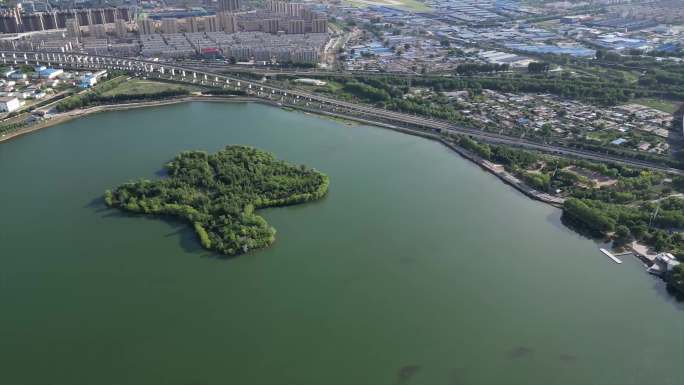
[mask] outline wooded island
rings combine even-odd
[[[129,212],[180,217],[193,225],[203,247],[230,256],[269,246],[275,239],[275,229],[268,224],[264,218],[255,214],[254,210],[262,208],[298,204],[322,198],[328,190],[329,180],[326,175],[302,165],[296,166],[275,159],[272,154],[248,146],[229,146],[213,155],[198,151],[182,152],[166,165],[168,177],[157,181],[143,180],[127,183],[113,190],[106,190],[105,195],[106,204]]]

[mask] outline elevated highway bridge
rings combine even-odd
[[[598,161],[620,163],[635,167],[657,170],[684,176],[684,170],[669,167],[649,162],[551,144],[539,143],[519,138],[458,126],[450,122],[372,107],[297,90],[284,89],[267,84],[189,67],[150,60],[75,53],[54,53],[31,51],[0,51],[0,61],[6,65],[44,65],[59,68],[70,68],[95,71],[101,69],[129,71],[144,76],[244,92],[248,96],[299,109],[330,114],[407,129],[433,133],[449,133],[467,135],[485,142],[508,145],[556,154]]]

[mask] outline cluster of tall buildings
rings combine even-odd
[[[255,32],[296,34],[311,33],[327,33],[327,18],[324,14],[313,11],[306,3],[291,2],[279,0],[266,0],[265,9],[252,12],[246,12],[237,14],[238,18],[237,23],[240,31]]]
[[[321,53],[329,38],[327,34],[278,35],[259,32],[239,32],[235,33],[215,32],[196,32],[196,33],[158,34],[145,35],[141,36],[142,48],[140,54],[146,57],[162,57],[173,58],[194,56],[198,54],[208,56],[221,55],[228,59],[239,61],[253,61],[257,63],[283,63],[316,64],[320,59]]]
[[[261,32],[274,34],[279,33],[290,34],[327,33],[327,17],[323,14],[312,10],[307,4],[277,0],[267,0],[264,9],[246,12],[241,12],[240,0],[219,0],[216,15],[191,17],[187,18],[166,18],[158,22],[151,19],[143,19],[138,21],[138,29],[141,35],[150,34],[158,31],[166,34],[184,32],[192,33],[199,32],[224,32],[228,33],[245,32]]]
[[[280,0],[268,0],[260,10],[245,10],[239,0],[216,0],[215,14],[204,13],[172,17],[173,11],[161,12],[161,17],[151,16],[137,19],[134,8],[98,8],[27,12],[19,7],[0,13],[0,32],[16,34],[0,39],[0,46],[55,52],[68,52],[76,49],[91,53],[129,56],[142,55],[148,57],[181,57],[221,55],[235,61],[253,61],[257,63],[290,63],[313,64],[318,62],[329,39],[327,31],[327,16],[314,10],[307,4]],[[21,34],[31,31],[45,31],[41,33]],[[137,30],[139,37],[131,34]]]
[[[232,33],[237,32],[237,18],[235,14],[227,12],[221,12],[216,15],[193,17],[180,19],[174,18],[166,18],[157,23],[151,19],[142,19],[137,21],[138,30],[141,35],[147,35],[159,32],[166,34],[171,34],[185,32],[189,33],[204,32],[223,32]]]
[[[100,25],[110,23],[114,23],[118,20],[130,21],[133,16],[132,10],[128,8],[118,8],[111,7],[107,8],[81,9],[62,10],[43,12],[28,13],[22,12],[21,8],[14,8],[0,13],[0,33],[15,33],[39,31],[68,28],[68,20],[74,20],[78,26],[83,26]]]
[[[236,12],[240,11],[241,5],[241,4],[240,0],[218,0],[218,11],[221,12]]]

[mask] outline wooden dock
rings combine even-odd
[[[622,261],[615,256],[609,251],[603,248],[600,248],[600,251],[613,260],[614,262],[618,264],[622,264]]]

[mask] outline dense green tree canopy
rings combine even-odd
[[[114,190],[105,192],[105,201],[109,206],[136,213],[177,216],[193,225],[203,247],[228,255],[242,254],[252,249],[266,247],[275,240],[275,230],[261,217],[253,213],[260,208],[296,204],[318,199],[326,194],[329,182],[326,175],[304,166],[295,166],[275,159],[272,154],[247,146],[228,146],[223,150],[211,155],[197,151],[181,153],[166,165],[169,177],[157,181],[141,180],[124,184]]]

